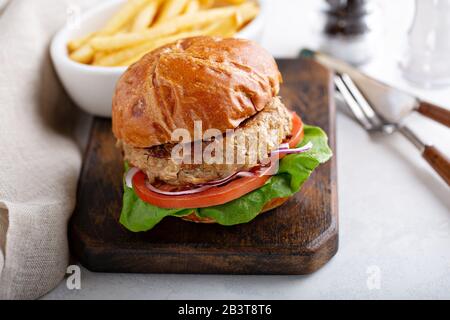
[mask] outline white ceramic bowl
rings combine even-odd
[[[103,3],[83,14],[80,20],[80,27],[75,29],[68,26],[63,27],[53,38],[50,48],[51,57],[57,73],[64,87],[70,96],[77,105],[87,112],[98,116],[111,117],[111,108],[112,98],[117,80],[126,69],[126,67],[102,67],[86,65],[69,60],[67,49],[67,44],[69,40],[85,35],[100,28],[112,14],[118,10],[125,0],[111,0]],[[260,0],[261,13],[256,18],[237,34],[237,37],[253,40],[258,42],[261,39],[262,35],[267,5],[266,1]]]

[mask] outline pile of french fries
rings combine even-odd
[[[204,35],[227,37],[231,37],[257,16],[259,12],[259,7],[255,1],[248,0],[128,0],[118,12],[106,22],[103,28],[81,38],[73,40],[68,43],[69,58],[80,63],[101,66],[127,66],[137,61],[147,53],[159,47],[183,38]]]

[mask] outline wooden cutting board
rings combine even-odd
[[[258,217],[249,223],[230,227],[215,225],[196,224],[171,217],[166,218],[152,230],[142,233],[132,233],[118,223],[122,202],[122,186],[123,162],[120,150],[115,147],[115,140],[111,132],[111,120],[96,118],[93,123],[79,183],[76,209],[70,223],[70,242],[72,251],[84,266],[92,271],[113,272],[162,273],[218,273],[241,274],[304,274],[313,272],[322,266],[336,253],[338,246],[338,215],[336,179],[336,156],[316,170],[298,193],[282,206]],[[331,75],[328,70],[312,61],[299,59],[277,60],[284,79],[281,94],[286,105],[300,114],[305,123],[319,126],[327,132],[332,148],[335,154],[335,107],[333,101],[333,88]]]

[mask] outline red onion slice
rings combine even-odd
[[[216,186],[224,184],[230,181],[235,178],[240,177],[251,177],[255,175],[255,174],[251,172],[247,172],[241,171],[242,172],[237,172],[222,179],[218,180],[211,181],[201,184],[201,186],[209,185],[214,186]]]
[[[222,185],[236,178],[241,177],[251,177],[256,175],[251,172],[237,172],[225,178],[219,180],[211,181],[207,183],[199,185],[199,187],[187,190],[174,192],[166,191],[161,190],[155,187],[146,181],[146,187],[150,190],[156,193],[166,195],[174,196],[181,195],[185,195],[198,193],[209,189],[213,187]],[[125,174],[125,183],[129,188],[133,188],[133,184],[132,182],[134,175],[141,170],[135,167],[131,167]]]
[[[289,149],[289,143],[282,143],[284,144],[280,144],[278,149]]]
[[[196,188],[183,191],[172,192],[160,190],[147,182],[146,185],[148,189],[156,193],[165,195],[174,196],[186,195],[193,194],[205,191],[213,187],[216,187],[224,184],[239,177],[251,177],[256,175],[250,172],[237,172],[225,178],[219,180],[211,181],[207,183],[203,184]]]
[[[164,191],[157,188],[153,186],[149,183],[146,183],[146,186],[152,191],[161,194],[174,196],[181,195],[185,195],[198,193],[209,189],[213,187],[216,187],[224,184],[239,177],[251,177],[256,175],[250,172],[237,172],[227,177],[219,180],[217,180],[208,182],[200,185],[196,188],[183,191],[173,192]]]
[[[312,142],[308,142],[305,146],[297,148],[287,149],[278,149],[271,152],[271,154],[296,154],[300,153],[305,152],[311,149],[313,146]]]
[[[132,184],[132,180],[134,176],[134,175],[140,171],[140,169],[135,167],[131,167],[125,174],[125,182],[127,187],[132,188],[133,188]]]
[[[164,191],[157,188],[152,185],[146,181],[146,187],[150,190],[156,193],[164,195],[173,196],[189,195],[205,191],[213,187],[214,186],[204,186],[192,189],[181,191],[169,192],[171,191]]]

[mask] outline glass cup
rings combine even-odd
[[[411,27],[409,31],[406,54],[406,59],[400,63],[404,77],[414,83],[426,88],[430,88],[446,86],[450,86],[450,0],[416,0],[416,6],[414,19]]]

